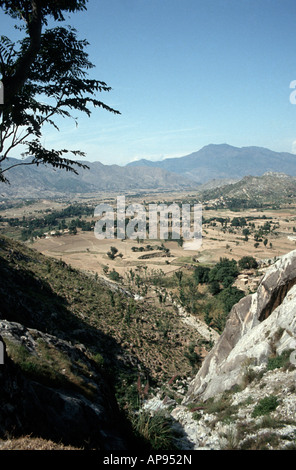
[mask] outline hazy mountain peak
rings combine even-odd
[[[179,158],[168,158],[161,161],[154,162],[145,160],[141,160],[137,162],[132,162],[127,166],[152,166],[164,169],[173,172],[191,179],[196,182],[203,184],[215,179],[240,179],[247,175],[260,176],[267,172],[275,172],[284,173],[292,176],[296,176],[296,155],[290,153],[273,151],[263,147],[252,146],[238,148],[223,142],[223,144],[209,144],[197,151]]]

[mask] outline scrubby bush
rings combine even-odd
[[[229,286],[221,291],[219,294],[219,298],[222,302],[224,306],[224,312],[229,313],[231,309],[239,300],[245,296],[245,293],[234,286]]]
[[[252,415],[255,418],[259,416],[265,415],[275,410],[279,404],[278,398],[274,395],[270,395],[263,398],[262,398],[254,408]]]
[[[172,427],[172,422],[171,418],[167,416],[162,412],[158,412],[153,415],[145,411],[141,411],[139,414],[135,415],[132,421],[133,427],[136,434],[138,438],[143,439],[149,447],[153,450],[159,450],[163,451],[168,450],[172,450],[174,447],[174,433]]]
[[[288,351],[285,351],[280,355],[274,357],[270,357],[268,360],[267,367],[268,370],[274,370],[274,369],[288,366],[290,363],[290,362],[289,358],[291,353],[291,350],[286,350]]]
[[[110,279],[117,282],[120,281],[120,276],[118,272],[116,271],[114,270],[116,269],[112,269],[112,271],[110,271],[109,276]]]
[[[118,249],[115,247],[111,246],[110,249],[111,250],[107,252],[108,257],[113,260],[118,252]]]
[[[228,287],[232,284],[239,273],[238,267],[237,266],[237,262],[233,259],[231,260],[227,258],[220,258],[220,261],[210,270],[209,275],[209,282],[217,281],[222,283],[223,287]]]
[[[257,269],[258,265],[258,264],[255,258],[251,256],[243,256],[238,262],[238,264],[240,269]]]
[[[197,266],[194,271],[194,278],[197,284],[203,284],[208,282],[209,280],[209,276],[210,268],[208,267],[201,266]]]

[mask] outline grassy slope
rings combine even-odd
[[[191,373],[191,366],[184,354],[194,336],[193,332],[184,327],[173,311],[161,309],[143,302],[135,302],[129,298],[111,291],[97,280],[72,268],[64,263],[44,256],[22,244],[18,243],[2,236],[0,242],[0,293],[1,297],[0,318],[21,323],[26,326],[51,334],[76,344],[83,343],[91,357],[102,357],[105,371],[112,379],[117,391],[120,404],[126,407],[127,401],[136,399],[137,391],[137,379],[140,370],[143,384],[149,379],[150,384],[159,384],[167,381],[176,374],[186,375]]]

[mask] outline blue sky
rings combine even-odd
[[[156,159],[187,155],[211,143],[226,143],[240,147],[252,145],[265,147],[278,151],[296,152],[296,106],[290,103],[290,82],[296,78],[295,40],[296,0],[88,0],[88,11],[70,16],[67,22],[77,28],[80,38],[89,40],[88,54],[96,67],[90,74],[112,86],[112,92],[100,94],[100,99],[121,112],[119,117],[102,110],[95,110],[90,119],[80,115],[78,129],[71,121],[62,123],[60,134],[52,130],[46,133],[44,143],[49,146],[76,148],[86,151],[86,160],[122,164],[141,158]],[[1,33],[13,37],[7,17],[0,13]]]

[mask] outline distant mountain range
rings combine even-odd
[[[196,188],[197,186],[196,182],[176,174],[160,168],[145,168],[145,172],[141,167],[124,167],[117,165],[105,165],[99,162],[91,162],[83,161],[82,163],[88,165],[89,169],[76,168],[79,174],[77,175],[72,172],[68,172],[64,170],[54,169],[50,166],[40,165],[19,166],[12,169],[5,173],[11,184],[9,185],[0,183],[0,197],[29,198],[68,196],[75,194],[82,194],[106,191],[112,191],[165,190],[178,190]],[[20,161],[16,159],[10,159],[3,164],[3,168],[8,167]]]
[[[230,179],[237,180],[249,175],[256,176],[260,176],[267,172],[282,172],[292,176],[296,176],[296,155],[289,153],[284,153],[272,151],[268,149],[259,147],[244,147],[240,148],[231,146],[227,144],[211,144],[204,147],[198,151],[186,156],[178,158],[169,158],[159,161],[154,162],[144,159],[129,163],[129,167],[141,166],[159,168],[176,173],[184,177],[191,179],[199,184],[203,184],[213,180]]]
[[[113,165],[105,165],[99,162],[82,162],[89,166],[89,170],[78,169],[79,175],[61,170],[55,170],[51,167],[39,166],[19,166],[6,173],[12,185],[0,184],[0,196],[25,198],[67,196],[75,194],[84,194],[104,191],[175,190],[189,189],[199,191],[223,186],[227,183],[233,184],[247,176],[261,176],[267,172],[279,172],[291,176],[296,176],[296,155],[290,153],[276,152],[260,147],[235,147],[225,144],[215,145],[211,144],[187,156],[176,158],[168,158],[161,161],[150,161],[144,159],[130,163],[125,166]],[[9,159],[4,165],[10,165],[19,161],[15,159]]]

